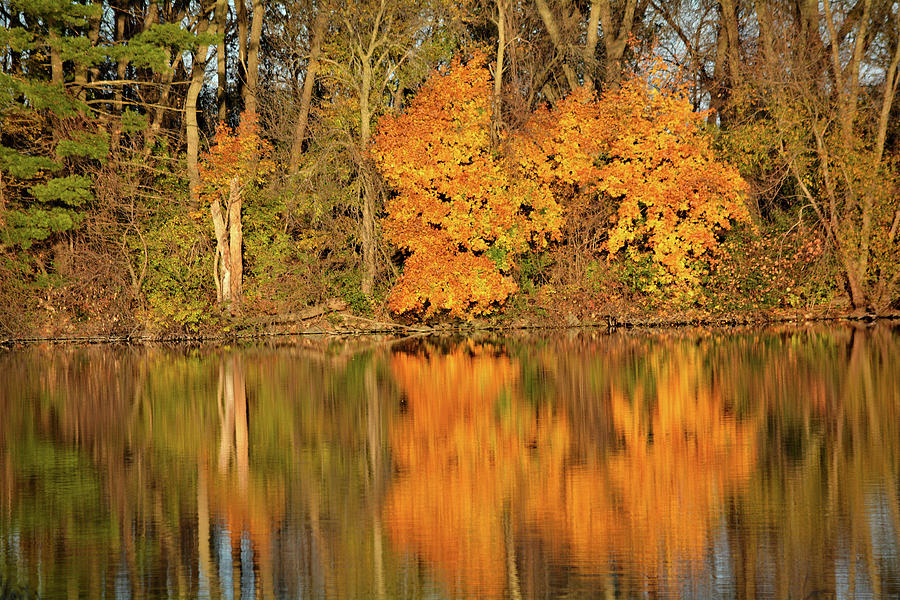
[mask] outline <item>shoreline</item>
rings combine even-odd
[[[504,332],[599,330],[609,332],[635,330],[653,330],[682,329],[692,327],[727,328],[787,324],[900,322],[900,310],[883,314],[848,312],[811,314],[807,311],[793,314],[779,314],[675,315],[669,318],[649,315],[620,318],[609,315],[597,320],[573,323],[559,323],[549,319],[544,321],[500,323],[486,320],[430,325],[424,323],[408,324],[376,320],[349,314],[338,316],[343,320],[369,321],[371,326],[350,327],[324,323],[320,320],[306,328],[270,326],[262,330],[252,330],[238,326],[235,331],[188,334],[150,334],[146,333],[126,334],[66,335],[41,335],[14,337],[0,337],[0,348],[46,343],[84,345],[102,344],[205,343],[226,343],[291,337],[304,338],[322,337],[331,338],[350,338],[388,334],[418,336]]]

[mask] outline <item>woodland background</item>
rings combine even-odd
[[[315,307],[342,307],[369,319],[442,320],[485,315],[498,323],[580,322],[639,314],[889,313],[900,308],[900,203],[897,88],[900,57],[900,3],[884,0],[596,0],[362,1],[0,0],[0,336],[206,332],[271,324],[288,315],[320,314]],[[697,196],[704,188],[718,202],[733,192],[741,197],[693,251],[684,233],[662,232],[684,243],[684,273],[662,261],[652,207],[674,202],[673,224],[692,218],[672,189]],[[662,165],[674,172],[657,198],[611,180],[609,171],[647,163],[646,173],[663,180],[652,152],[631,156],[621,148],[675,144]],[[460,291],[449,299],[415,286],[416,269],[427,279],[424,265],[452,265],[465,262],[441,288]],[[436,224],[416,208],[424,189],[448,220]],[[498,228],[481,227],[500,207],[514,215]],[[557,215],[521,239],[523,223],[550,213]],[[721,168],[728,186],[707,186],[700,176]],[[439,237],[410,243],[416,222]],[[582,177],[563,174],[567,159],[583,162]],[[418,169],[441,149],[456,158]],[[439,182],[470,182],[464,191],[445,191]],[[485,180],[474,178],[474,165],[484,165]],[[536,196],[556,207],[536,209]],[[703,159],[675,168],[694,153]]]

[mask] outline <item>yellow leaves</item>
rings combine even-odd
[[[577,91],[551,109],[538,109],[523,134],[514,141],[520,164],[571,199],[592,194],[598,201],[616,204],[616,221],[607,235],[606,251],[612,256],[627,248],[635,253],[648,251],[662,271],[664,282],[683,288],[695,285],[708,257],[714,253],[718,235],[738,222],[749,223],[749,214],[743,202],[747,187],[734,168],[716,160],[701,127],[706,114],[694,112],[683,91],[683,85],[669,83],[663,66],[654,64],[643,75],[630,78],[598,100],[585,90]]]
[[[465,66],[458,60],[429,80],[404,114],[383,119],[372,149],[377,165],[397,194],[389,203],[384,228],[387,239],[410,253],[434,253],[438,239],[449,265],[471,270],[462,277],[429,271],[423,258],[409,261],[390,305],[399,312],[447,311],[455,315],[484,312],[516,288],[500,282],[516,255],[530,248],[542,248],[559,236],[563,226],[562,200],[576,205],[599,201],[611,204],[617,216],[606,234],[606,250],[611,257],[626,249],[632,258],[649,257],[658,268],[662,283],[683,290],[697,284],[718,244],[718,237],[735,223],[750,223],[743,200],[747,187],[735,169],[717,160],[701,127],[706,114],[693,111],[681,84],[669,83],[670,74],[657,64],[599,99],[589,90],[580,88],[551,108],[537,108],[524,128],[509,136],[501,154],[490,149],[490,82],[483,55],[476,55]],[[498,294],[483,294],[475,277],[483,277]],[[439,292],[426,275],[456,288]],[[495,272],[489,274],[484,259],[477,266],[471,259],[491,257]]]
[[[427,316],[440,312],[445,312],[459,316],[489,312],[495,304],[501,303],[518,288],[511,277],[502,275],[490,258],[470,252],[462,252],[452,248],[446,243],[432,243],[430,248],[413,252],[405,264],[403,275],[389,295],[388,306],[395,313],[422,312]]]
[[[201,180],[201,184],[195,192],[202,203],[207,203],[228,195],[231,183],[236,180],[240,188],[260,180],[275,169],[275,164],[268,158],[272,146],[258,135],[256,114],[242,113],[239,127],[235,130],[223,123],[217,127],[213,145],[200,158],[199,168]]]
[[[447,313],[459,317],[491,311],[518,288],[508,274],[514,255],[523,252],[532,244],[540,246],[558,235],[562,221],[561,210],[546,185],[491,151],[491,85],[483,54],[476,54],[465,65],[458,59],[429,79],[404,113],[383,118],[370,152],[384,177],[397,194],[387,203],[388,216],[382,224],[386,240],[411,253],[399,281],[389,297],[389,307],[396,312]]]

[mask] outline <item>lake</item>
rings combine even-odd
[[[900,326],[881,323],[704,330],[547,332],[446,337],[292,338],[239,347],[109,346],[42,345],[0,351],[0,579],[8,597],[73,598],[630,598],[897,598],[900,584]]]

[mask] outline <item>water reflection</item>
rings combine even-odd
[[[385,511],[392,540],[401,551],[412,552],[439,571],[444,586],[454,596],[466,591],[482,597],[499,596],[509,587],[512,595],[518,593],[514,554],[516,540],[509,524],[522,486],[531,483],[540,484],[540,479],[559,469],[567,443],[565,426],[555,418],[551,407],[526,406],[517,399],[514,384],[518,365],[489,346],[469,344],[442,354],[427,347],[414,354],[396,353],[391,358],[391,371],[404,399],[405,410],[395,418],[391,431],[391,449],[397,475],[386,500]]]
[[[676,597],[895,597],[900,594],[900,332],[895,328],[825,328],[476,339],[366,340],[357,346],[308,340],[293,346],[222,350],[31,347],[0,355],[0,580],[49,598],[349,598],[631,596]]]

